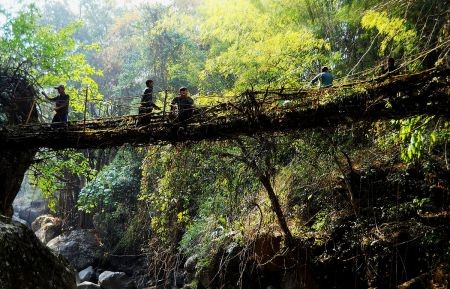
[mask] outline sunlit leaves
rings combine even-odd
[[[204,5],[200,10],[206,19],[202,23],[201,31],[203,39],[206,41],[216,40],[230,44],[251,41],[259,41],[264,38],[267,26],[269,20],[269,16],[256,9],[254,5],[250,1],[228,0],[224,1],[216,0],[205,1]]]
[[[410,162],[421,159],[425,154],[435,146],[439,144],[444,144],[450,140],[450,125],[447,121],[442,121],[433,116],[417,116],[397,121],[393,121],[393,123],[399,126],[399,130],[398,134],[394,135],[394,139],[398,138],[401,148],[400,152],[402,160],[406,162]]]
[[[388,17],[388,14],[385,12],[367,11],[361,21],[362,27],[368,29],[372,28],[376,28],[383,37],[380,48],[380,53],[383,54],[390,44],[397,48],[401,48],[408,52],[413,50],[416,39],[416,33],[413,29],[409,29],[406,25],[406,20],[395,17]]]
[[[192,222],[199,222],[203,224],[205,220],[212,217],[228,221],[221,224],[228,231],[232,225],[232,221],[239,213],[238,207],[244,204],[242,197],[255,190],[257,181],[247,176],[251,174],[242,164],[233,164],[229,161],[225,161],[212,151],[222,152],[222,144],[204,146],[204,143],[180,148],[166,147],[149,149],[148,154],[143,163],[143,177],[140,200],[144,202],[152,213],[151,227],[155,234],[163,242],[173,241],[174,231],[182,229],[187,225],[192,228]]]
[[[298,83],[299,78],[304,78],[303,74],[307,68],[320,59],[325,59],[324,53],[330,51],[330,45],[324,40],[316,38],[308,29],[290,24],[277,22],[279,14],[274,14],[261,3],[256,8],[253,1],[207,1],[201,9],[202,16],[205,19],[200,26],[202,41],[210,47],[208,58],[201,76],[204,81],[208,81],[216,75],[225,79],[232,79],[234,83],[232,88],[237,91],[241,91],[250,87],[268,87],[272,86],[279,87]]]
[[[57,31],[51,26],[41,26],[38,24],[39,14],[35,7],[31,6],[14,18],[10,18],[3,28],[4,33],[0,40],[0,59],[12,66],[20,66],[25,63],[24,67],[31,76],[43,87],[52,87],[60,83],[67,84],[68,88],[67,92],[71,95],[71,110],[76,111],[82,111],[84,105],[81,97],[79,98],[75,91],[74,86],[90,86],[90,98],[100,98],[97,83],[91,78],[102,73],[87,63],[85,55],[83,54],[86,50],[97,49],[97,45],[85,45],[77,41],[73,38],[73,34],[82,26],[81,22],[73,22]]]

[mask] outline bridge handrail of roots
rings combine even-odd
[[[236,134],[249,134],[259,131],[277,131],[338,124],[344,122],[365,119],[395,118],[424,113],[442,115],[448,118],[449,96],[448,79],[449,67],[439,67],[408,75],[384,76],[376,79],[324,89],[296,90],[245,91],[233,101],[225,101],[209,106],[196,107],[194,115],[189,122],[188,130],[181,135],[173,130],[179,125],[170,120],[169,114],[164,112],[145,115],[135,115],[70,122],[67,128],[58,128],[46,123],[34,123],[0,127],[0,148],[15,148],[38,147],[63,148],[102,147],[120,145],[127,142],[141,144],[192,140],[226,138]],[[135,126],[139,117],[146,117],[149,122],[144,126]]]

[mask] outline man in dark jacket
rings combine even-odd
[[[64,125],[62,126],[67,126],[68,116],[69,99],[70,99],[69,95],[65,93],[65,89],[64,85],[60,85],[55,87],[54,87],[58,92],[58,96],[57,96],[53,98],[49,98],[44,92],[43,95],[50,101],[55,102],[55,114],[52,120],[52,123],[61,123]]]
[[[187,128],[187,125],[190,121],[193,115],[194,109],[194,102],[192,98],[188,96],[188,91],[186,87],[181,87],[179,90],[179,95],[172,100],[171,105],[171,111],[170,115],[173,120],[174,124],[178,127],[177,132],[178,135]]]
[[[153,97],[153,80],[147,80],[146,83],[146,88],[142,96],[140,105],[139,110],[140,119],[138,121],[138,125],[142,125],[150,123],[149,122],[148,114],[152,112],[153,108],[157,109],[161,109],[156,105],[154,104]]]
[[[397,70],[397,66],[395,64],[395,59],[391,57],[389,57],[387,61],[387,67],[383,66],[381,69],[381,74],[387,74],[385,73],[395,74],[393,73],[397,74],[399,72],[394,70]]]

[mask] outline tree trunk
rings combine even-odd
[[[29,151],[19,151],[1,150],[0,153],[0,214],[11,217],[13,214],[12,204],[19,190],[25,173],[31,164],[36,151],[35,150]]]
[[[271,184],[270,179],[267,175],[259,175],[259,179],[263,185],[267,192],[273,209],[277,217],[278,222],[285,236],[285,242],[286,246],[290,247],[293,243],[293,238],[288,226],[280,205],[278,198],[275,193]]]

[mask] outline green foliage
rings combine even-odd
[[[281,23],[277,21],[278,14],[272,14],[270,9],[257,9],[253,1],[242,1],[230,0],[228,1],[207,1],[200,9],[203,20],[201,24],[201,40],[210,47],[204,70],[203,69],[201,76],[208,88],[207,81],[216,78],[228,79],[234,81],[224,88],[231,88],[235,91],[242,91],[250,86],[258,88],[289,86],[296,85],[300,77],[309,69],[311,64],[317,61],[327,59],[330,51],[330,44],[324,40],[316,37],[306,28],[292,25],[288,23]]]
[[[99,172],[95,179],[88,183],[80,192],[78,202],[78,208],[83,211],[89,213],[98,212],[102,212],[110,210],[114,211],[115,207],[127,200],[135,199],[139,191],[141,170],[140,169],[140,158],[138,154],[132,150],[122,149],[117,154],[113,161]]]
[[[433,116],[417,116],[409,118],[391,122],[400,128],[398,134],[393,134],[394,142],[400,143],[400,151],[402,160],[408,163],[420,159],[435,146],[444,144],[450,140],[450,127],[449,122],[440,120]]]
[[[430,204],[430,198],[413,198],[412,200],[408,201],[386,208],[384,212],[384,217],[388,219],[388,220],[392,220],[407,219],[417,215],[417,214],[421,212],[426,205]]]
[[[143,184],[142,192],[140,196],[140,200],[144,200],[150,204],[154,215],[151,221],[151,226],[154,232],[160,237],[162,241],[169,241],[171,230],[177,230],[177,225],[182,225],[189,217],[186,211],[188,202],[190,198],[189,196],[194,193],[190,184],[190,171],[176,166],[175,163],[181,164],[181,162],[187,161],[186,165],[189,167],[190,159],[187,155],[183,154],[173,157],[170,150],[164,150],[154,155],[150,153],[144,161],[143,174],[146,180]],[[158,191],[153,191],[156,187]],[[148,170],[151,171],[150,175]]]
[[[139,192],[141,173],[140,165],[141,167],[142,158],[138,150],[131,148],[123,147],[118,152],[113,161],[102,169],[95,178],[84,187],[80,192],[77,205],[78,209],[82,211],[93,215],[94,225],[98,231],[106,247],[111,250],[135,251],[139,248],[132,248],[135,244],[133,240],[139,240],[141,234],[138,234],[137,224],[142,225],[141,220],[136,214],[137,210],[137,197]],[[140,232],[146,232],[145,228],[140,228]]]
[[[193,222],[186,228],[186,232],[180,242],[179,247],[180,251],[187,256],[197,255],[198,259],[197,265],[197,269],[206,268],[211,264],[213,258],[217,252],[224,244],[227,239],[227,232],[220,223],[220,221],[213,215]]]
[[[96,75],[100,75],[101,71],[97,70],[87,63],[86,58],[83,52],[99,48],[95,45],[85,45],[73,39],[73,35],[81,26],[81,22],[74,22],[56,31],[52,26],[40,26],[38,20],[40,16],[38,10],[34,6],[30,6],[25,10],[20,12],[17,16],[11,18],[2,26],[3,32],[0,39],[0,59],[3,63],[7,63],[11,66],[23,67],[41,86],[53,86],[57,84],[69,84],[67,92],[71,97],[71,108],[75,111],[83,111],[84,107],[84,94],[78,92],[75,88],[76,85],[91,88],[90,98],[101,98],[97,84],[92,77]]]
[[[181,12],[180,10],[172,8],[165,8],[164,10],[159,6],[155,7],[148,7],[143,15],[142,24],[145,30],[144,35],[150,39],[145,42],[151,58],[143,61],[146,63],[151,62],[154,70],[163,74],[158,76],[163,80],[168,81],[164,84],[168,88],[177,91],[178,87],[185,86],[195,92],[199,84],[198,75],[203,66],[204,60],[204,53],[201,49],[195,36],[194,19]],[[147,17],[148,13],[151,17]],[[170,43],[170,47],[166,46]],[[152,49],[155,47],[159,49]]]
[[[109,230],[105,229],[101,230],[104,232],[106,231],[109,232],[108,240],[113,240],[112,244],[115,252],[119,251],[124,253],[135,254],[142,252],[143,246],[149,239],[151,235],[151,232],[148,221],[150,218],[149,212],[143,211],[142,209],[141,214],[137,213],[130,216],[129,212],[129,208],[127,208],[122,217],[122,219],[126,218],[127,222],[123,229],[119,231],[114,224],[117,224],[117,218],[113,219],[111,223],[106,220],[101,220],[104,221],[100,224],[108,224],[112,227]],[[111,235],[116,235],[118,238],[110,238]]]
[[[40,161],[32,165],[31,169],[33,173],[31,176],[31,182],[40,188],[44,197],[47,199],[50,209],[54,212],[56,212],[56,205],[59,197],[57,193],[59,191],[66,188],[67,184],[65,182],[68,174],[88,179],[92,179],[95,175],[96,171],[90,167],[88,160],[82,153],[77,152],[74,150],[67,150],[56,153],[51,151],[40,151],[37,155],[37,157]]]
[[[323,231],[328,223],[330,221],[328,216],[329,212],[325,211],[321,211],[317,213],[315,217],[316,219],[313,225],[312,226],[313,229],[317,231]]]
[[[242,201],[248,194],[257,190],[259,185],[251,172],[241,163],[230,161],[223,162],[219,155],[229,149],[229,145],[217,144],[212,145],[204,144],[200,144],[180,148],[167,147],[149,150],[148,154],[143,163],[143,178],[140,199],[148,205],[153,215],[151,222],[153,232],[163,242],[177,244],[181,238],[181,233],[188,227],[188,235],[193,236],[197,233],[189,231],[195,229],[198,223],[198,228],[211,222],[211,218],[216,220],[217,226],[221,226],[226,230],[232,230],[233,224],[240,214],[237,208],[246,205]]]
[[[432,229],[432,230],[426,232],[422,237],[420,241],[422,246],[437,246],[443,243],[444,242],[446,242],[446,236],[443,236],[442,233],[437,230]],[[448,253],[449,255],[450,251],[447,251],[447,255]]]

